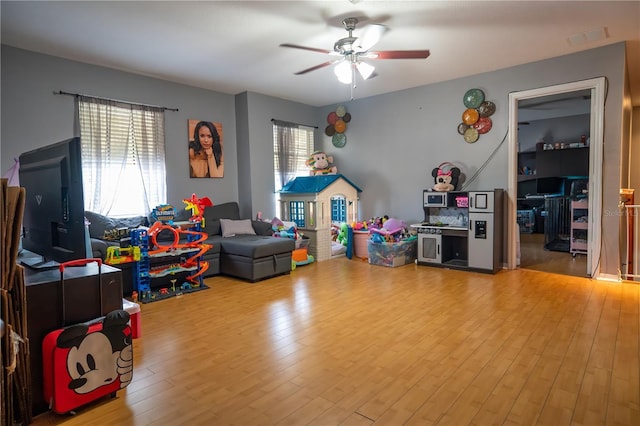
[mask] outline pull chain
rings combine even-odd
[[[350,100],[352,101],[354,98],[354,90],[357,86],[356,79],[355,66],[353,63],[351,67],[352,75],[352,81],[350,93]]]

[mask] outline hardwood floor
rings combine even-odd
[[[520,268],[581,277],[587,277],[586,255],[578,254],[574,257],[568,252],[551,251],[544,249],[544,234],[538,233],[530,234],[520,233],[520,243],[521,255]]]
[[[606,282],[528,270],[503,271],[493,275],[412,265],[395,268],[372,266],[363,261],[340,258],[299,267],[289,275],[252,284],[220,276],[206,280],[211,289],[142,306],[142,338],[134,340],[135,362],[133,382],[115,398],[84,408],[73,417],[48,414],[37,417],[34,424],[97,425],[493,425],[640,425],[640,287],[636,284]]]

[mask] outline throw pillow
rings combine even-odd
[[[252,221],[252,225],[257,235],[270,236],[274,235],[273,234],[273,228],[270,222],[256,221]]]
[[[237,235],[256,235],[255,231],[252,226],[250,219],[240,220],[220,219],[220,225],[223,238],[224,237],[231,237]]]

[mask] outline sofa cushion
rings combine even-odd
[[[262,221],[253,220],[252,225],[254,229],[256,234],[259,235],[272,236],[273,234],[273,228],[271,223]]]
[[[240,220],[220,219],[220,223],[221,231],[223,237],[232,237],[238,235],[255,235],[256,233],[251,223],[251,219]]]
[[[219,219],[223,218],[228,219],[236,220],[240,219],[239,206],[237,202],[228,202],[226,203],[218,204],[213,206],[205,207],[203,214],[204,224],[203,230],[209,235],[220,235],[221,233]]]
[[[236,255],[243,256],[254,259],[293,251],[295,247],[295,242],[291,239],[254,235],[240,235],[233,238],[224,238],[221,243],[221,252]]]
[[[91,238],[103,239],[106,231],[110,231],[121,228],[134,229],[143,226],[148,226],[148,222],[146,216],[138,216],[126,218],[113,218],[89,211],[85,210],[85,218],[90,222],[89,229],[89,233]]]
[[[221,251],[221,244],[223,240],[224,240],[222,236],[218,235],[214,235],[216,236],[208,236],[208,238],[203,243],[208,244],[212,247],[206,252],[209,253],[220,253]]]
[[[205,219],[203,230],[209,235],[221,235],[220,220],[221,219],[211,219],[209,220]]]

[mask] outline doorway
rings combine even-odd
[[[605,84],[604,77],[512,93],[509,96],[509,125],[508,212],[508,224],[507,265],[508,269],[515,269],[517,265],[520,243],[520,230],[517,217],[518,209],[518,123],[525,121],[520,119],[520,103],[532,105],[533,104],[554,101],[561,102],[561,99],[578,98],[586,93],[590,94],[589,111],[590,117],[589,130],[590,142],[588,152],[588,203],[589,219],[587,227],[588,249],[586,255],[585,275],[596,278],[599,274],[599,264],[593,259],[599,259],[601,236],[600,226],[601,218],[601,202],[603,127]]]
[[[518,104],[518,159],[517,216],[520,234],[520,247],[519,268],[583,277],[587,276],[586,258],[587,250],[586,239],[587,209],[572,209],[585,203],[588,197],[590,110],[591,97],[589,89],[522,100]]]

